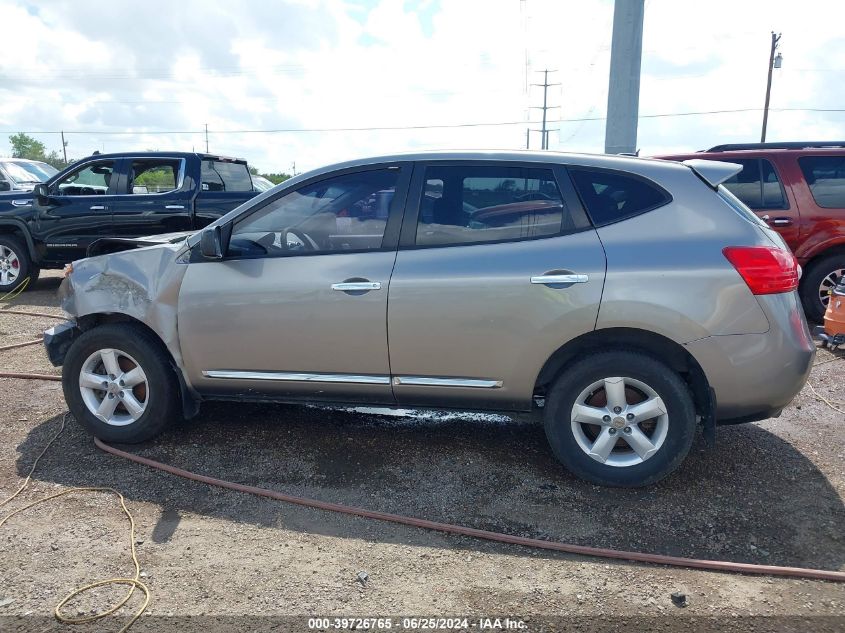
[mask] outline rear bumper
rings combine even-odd
[[[46,330],[43,335],[43,341],[49,359],[52,364],[57,367],[62,365],[67,352],[74,339],[78,336],[80,332],[75,322],[69,321],[61,323]]]
[[[808,378],[815,354],[815,347],[798,300],[797,292],[785,294],[761,296],[758,299],[771,325],[767,333],[707,337],[687,344],[686,348],[699,363],[715,393],[717,422],[730,423],[758,420],[777,416],[802,389]]]

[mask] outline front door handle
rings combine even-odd
[[[107,207],[103,205],[92,205],[91,207],[90,205],[90,210],[95,211],[101,211],[106,210]]]
[[[532,284],[563,284],[586,283],[589,279],[588,275],[584,274],[579,274],[572,273],[568,274],[546,274],[537,276],[533,276],[529,279]]]
[[[166,205],[165,208],[167,210],[181,210],[185,208],[184,205],[172,204],[168,205]]]
[[[381,290],[381,282],[359,281],[353,281],[351,282],[345,282],[332,284],[330,289],[337,291],[342,291],[346,292],[353,291],[360,291]]]
[[[775,226],[787,226],[792,225],[793,221],[789,218],[776,218],[771,220],[771,224]]]

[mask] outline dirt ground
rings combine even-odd
[[[716,448],[708,450],[700,437],[680,470],[656,486],[635,491],[605,489],[576,480],[554,461],[537,421],[468,415],[419,413],[404,416],[306,407],[206,403],[199,417],[134,450],[144,455],[220,478],[324,500],[521,535],[603,547],[712,559],[845,570],[845,416],[824,404],[807,387],[779,419],[719,429]],[[465,616],[510,618],[534,630],[702,630],[726,626],[733,630],[845,630],[845,584],[723,574],[541,552],[312,510],[193,483],[104,454],[73,420],[39,465],[29,490],[0,511],[0,516],[32,500],[73,486],[113,486],[122,492],[137,523],[138,556],[152,596],[147,614],[130,630],[182,630],[194,615],[204,630],[258,630],[260,622],[287,622],[293,630],[308,630],[307,617]],[[37,619],[41,630],[64,630],[49,617],[55,604],[75,587],[114,576],[132,576],[126,521],[113,497],[102,494],[69,495],[13,518],[0,529],[0,630],[22,630]],[[48,439],[57,431],[66,410],[59,383],[0,379],[0,500],[15,491]],[[820,395],[845,401],[843,355],[820,350],[810,381]],[[53,320],[0,313],[0,346],[35,339]],[[60,372],[49,364],[41,345],[0,352],[0,371]],[[47,274],[13,306],[58,314],[58,275]],[[125,590],[106,587],[83,596],[69,605],[71,615],[100,609]],[[117,630],[132,612],[127,607],[120,617],[72,630]],[[688,607],[673,606],[671,592],[687,593]],[[242,620],[234,616],[284,616],[298,619]],[[355,580],[365,570],[366,584]]]

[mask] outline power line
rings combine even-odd
[[[226,130],[209,130],[209,134],[246,134],[291,133],[339,132],[368,131],[393,131],[431,129],[449,129],[525,125],[541,124],[541,121],[521,121],[484,122],[432,125],[361,127],[302,128],[252,129]],[[154,135],[177,134],[205,134],[203,129],[196,130],[128,131],[80,130],[64,130],[64,134],[111,135]],[[763,108],[743,108],[741,109],[732,109],[670,113],[663,113],[640,115],[639,119],[664,118],[758,112]],[[816,112],[839,113],[845,112],[845,108],[770,108],[770,111],[783,112]],[[547,123],[569,123],[607,120],[604,115],[594,117],[566,118],[547,120]],[[23,134],[60,134],[61,131],[24,131]],[[0,134],[15,134],[20,130],[0,130]]]

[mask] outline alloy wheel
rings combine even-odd
[[[119,349],[108,348],[97,351],[90,355],[82,365],[79,376],[79,387],[84,404],[93,415],[107,424],[114,426],[123,426],[134,423],[143,415],[149,401],[149,388],[147,376],[138,362],[129,355]]]
[[[669,425],[669,418],[665,404],[655,390],[641,381],[627,377],[608,377],[588,385],[577,397],[571,411],[571,430],[580,448],[591,458],[606,465],[617,467],[637,466],[655,455],[666,441]]]
[[[18,279],[20,272],[20,260],[17,254],[9,247],[4,245],[0,245],[0,285],[6,286],[14,283]]]

